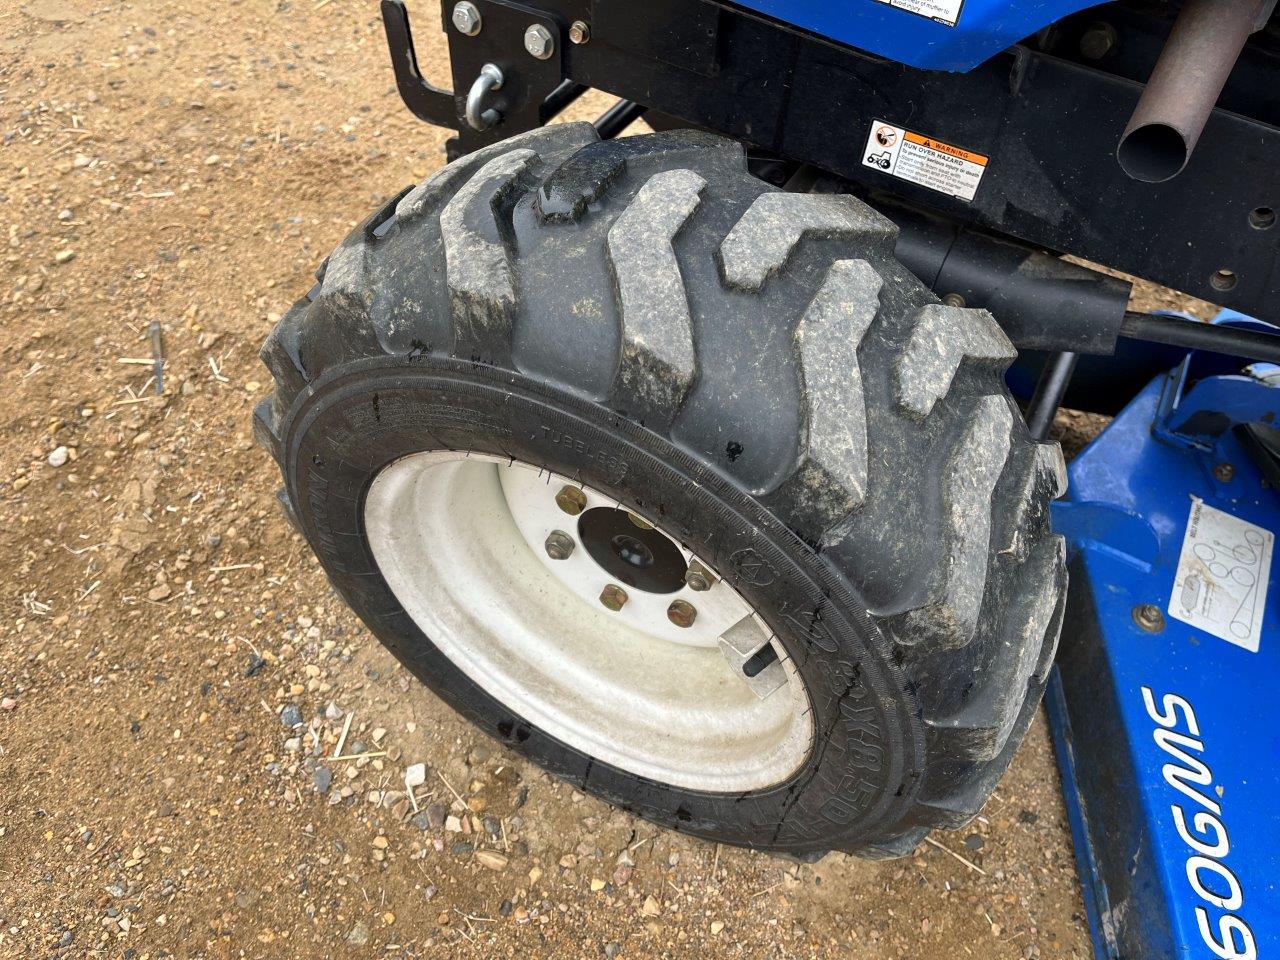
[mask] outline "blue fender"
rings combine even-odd
[[[739,5],[828,38],[889,59],[919,68],[964,72],[1049,25],[1083,9],[1099,5],[1095,0],[840,0],[739,0]]]

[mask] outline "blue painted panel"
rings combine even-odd
[[[1059,660],[1059,675],[1047,698],[1064,772],[1064,787],[1078,843],[1088,847],[1078,852],[1099,958],[1265,957],[1280,954],[1280,705],[1280,586],[1275,559],[1264,575],[1269,584],[1259,648],[1255,653],[1168,616],[1169,603],[1193,498],[1280,535],[1280,498],[1229,430],[1212,437],[1175,435],[1169,427],[1194,405],[1203,410],[1233,410],[1248,419],[1280,413],[1280,390],[1252,382],[1252,398],[1236,376],[1201,380],[1186,392],[1180,371],[1153,381],[1071,465],[1069,499],[1054,509],[1055,527],[1068,538],[1072,580]],[[1132,616],[1139,604],[1154,604],[1166,613],[1163,630],[1143,631]],[[1214,475],[1214,466],[1226,462],[1236,469],[1226,482]]]
[[[1082,9],[1098,5],[1094,0],[967,0],[951,2],[905,0],[875,0],[738,0],[739,5],[854,47],[913,66],[937,70],[966,71],[1044,27]],[[954,27],[901,7],[953,9],[959,5]]]

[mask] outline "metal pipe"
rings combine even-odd
[[[1072,352],[1059,352],[1050,356],[1046,362],[1026,411],[1026,420],[1029,431],[1036,440],[1045,440],[1063,400],[1080,356]]]
[[[588,91],[588,86],[570,80],[564,80],[544,99],[540,112],[540,118],[545,123],[556,116]]]
[[[1200,350],[1251,360],[1280,364],[1280,335],[1190,320],[1184,318],[1127,311],[1121,325],[1120,336],[1132,339],[1161,343],[1192,350]]]
[[[1117,148],[1117,159],[1125,173],[1136,180],[1155,183],[1170,180],[1184,168],[1231,71],[1249,36],[1262,26],[1275,0],[1187,0],[1181,10]]]
[[[617,136],[628,126],[642,115],[647,108],[632,101],[626,100],[619,100],[593,123],[601,139],[611,139]]]

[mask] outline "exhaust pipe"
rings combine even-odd
[[[1186,0],[1116,151],[1122,169],[1135,180],[1156,183],[1170,180],[1184,168],[1231,71],[1250,34],[1264,27],[1276,0]]]

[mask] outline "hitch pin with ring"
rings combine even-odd
[[[496,64],[488,63],[481,68],[479,75],[473,83],[467,95],[465,113],[465,119],[471,128],[478,131],[483,131],[491,128],[501,121],[503,115],[497,110],[492,108],[484,109],[484,101],[490,92],[500,90],[504,81],[503,73]]]

